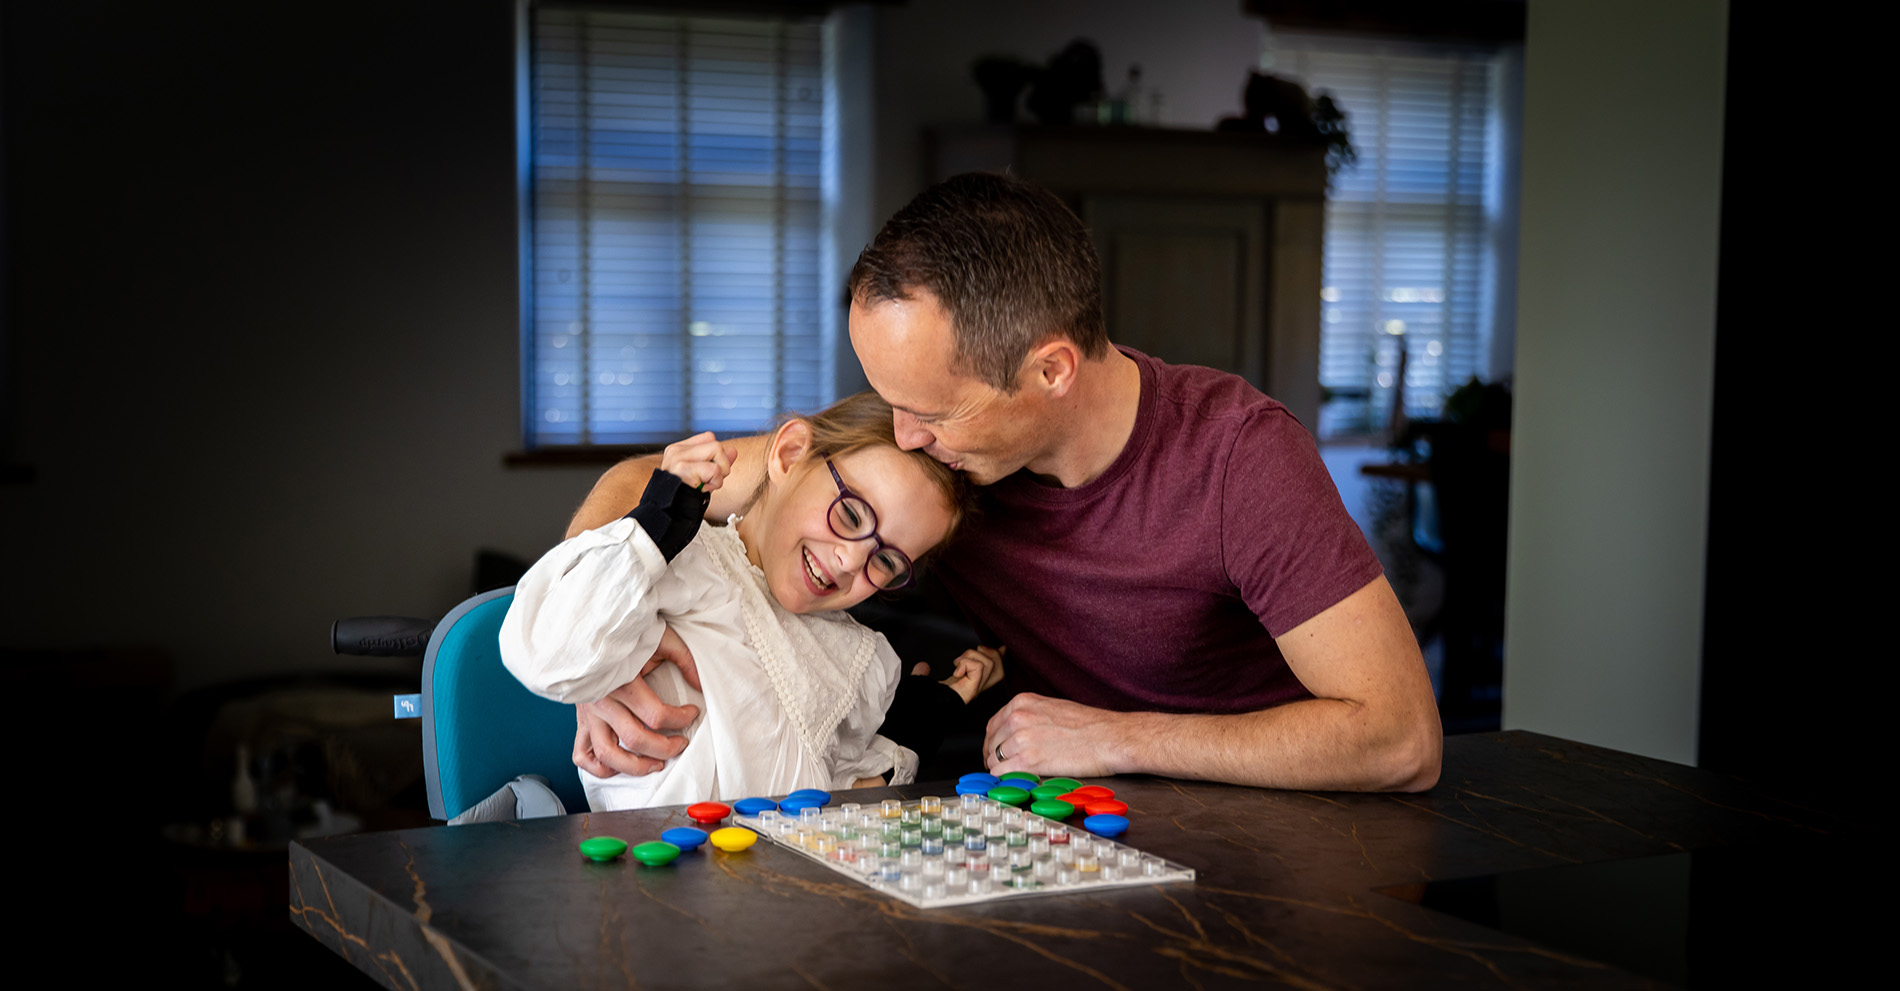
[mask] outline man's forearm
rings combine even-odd
[[[1275,640],[1290,669],[1313,698],[1254,712],[1230,715],[1154,716],[1134,720],[1125,735],[1131,761],[1146,770],[1275,787],[1341,790],[1424,790],[1437,781],[1443,736],[1431,687],[1415,637],[1389,584],[1381,576]]]
[[[1443,738],[1435,713],[1410,713],[1398,718],[1376,718],[1363,703],[1345,700],[1316,698],[1249,713],[1220,715],[1147,713],[1116,713],[1107,741],[1117,773],[1149,773],[1275,788],[1366,791],[1423,791],[1438,779]]]
[[[567,538],[623,517],[638,505],[650,477],[661,465],[661,454],[652,454],[625,460],[611,467],[597,482],[572,518],[566,532]],[[732,514],[743,510],[751,495],[764,480],[765,437],[736,438],[727,442],[740,452],[721,488],[713,493],[706,514],[708,521],[722,522]]]
[[[570,539],[580,533],[597,528],[624,516],[636,507],[649,479],[660,463],[660,456],[655,454],[625,460],[611,467],[595,484],[570,521],[565,537]]]
[[[1030,693],[1019,694],[990,720],[984,746],[995,773],[1021,769],[1041,774],[1149,773],[1278,788],[1338,790],[1425,790],[1437,782],[1442,754],[1442,732],[1427,671],[1398,601],[1382,576],[1275,639],[1287,665],[1313,698],[1253,712],[1230,714],[1119,713]]]
[[[1381,710],[1361,700],[1315,698],[1254,712],[1231,714],[1181,714],[1108,711],[1026,692],[1011,700],[990,722],[984,743],[993,773],[1017,770],[1082,777],[1128,773],[1147,773],[1276,788],[1371,791],[1419,791],[1433,786],[1439,774],[1442,736],[1429,694],[1422,705],[1389,705]]]

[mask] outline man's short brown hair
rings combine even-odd
[[[1017,373],[1031,349],[1053,337],[1067,336],[1091,359],[1104,356],[1109,346],[1102,310],[1100,264],[1087,228],[1064,203],[1045,189],[1002,173],[962,173],[929,188],[891,218],[859,257],[847,284],[852,301],[860,305],[907,299],[920,288],[935,296],[951,320],[956,342],[955,371],[978,378],[1003,391],[1015,392]]]

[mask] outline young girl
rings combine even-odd
[[[724,527],[700,526],[710,492],[726,473],[708,454],[716,444],[669,447],[638,508],[620,520],[570,538],[550,551],[520,581],[500,634],[503,662],[532,692],[563,703],[593,702],[636,677],[670,625],[695,657],[704,694],[692,689],[672,664],[656,668],[647,680],[664,702],[699,706],[683,752],[651,775],[602,778],[578,771],[594,811],[787,793],[803,786],[830,789],[911,780],[918,756],[877,734],[900,677],[898,660],[885,640],[840,611],[878,591],[907,585],[917,560],[948,538],[961,518],[967,492],[960,477],[922,452],[903,452],[894,443],[891,407],[866,391],[811,417],[791,417],[769,438],[765,482],[744,513]],[[960,658],[948,685],[967,701],[991,679],[993,658],[972,653]]]

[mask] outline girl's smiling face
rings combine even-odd
[[[840,491],[822,457],[806,457],[812,436],[804,421],[791,420],[774,437],[768,449],[768,489],[758,505],[737,524],[750,560],[763,571],[774,598],[791,613],[808,613],[849,608],[878,590],[864,569],[879,542],[847,539],[834,534],[827,517]],[[944,493],[912,456],[893,447],[877,445],[830,458],[844,485],[873,509],[881,542],[916,560],[943,540],[952,525],[952,512]]]

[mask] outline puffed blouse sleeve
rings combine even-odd
[[[877,734],[893,698],[901,671],[901,661],[882,634],[874,634],[876,651],[867,668],[856,704],[848,710],[832,739],[827,758],[833,789],[847,789],[859,779],[888,773],[890,785],[914,782],[919,758],[915,752]]]
[[[700,600],[720,592],[694,560],[706,551],[691,544],[670,565],[679,575],[669,577],[669,564],[654,539],[630,516],[569,538],[548,552],[517,583],[514,600],[499,632],[502,662],[529,690],[545,698],[568,704],[597,701],[614,689],[635,679],[658,645],[668,615],[686,614],[704,605]]]

